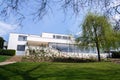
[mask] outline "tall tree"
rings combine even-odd
[[[0,49],[3,49],[4,41],[4,40],[1,36],[0,38]]]
[[[82,28],[82,37],[81,35],[78,39],[77,37],[77,41],[76,39],[77,43],[81,43],[79,45],[91,46],[95,46],[97,50],[98,56],[98,61],[101,61],[100,56],[100,51],[101,47],[103,49],[110,49],[111,47],[115,47],[116,45],[115,43],[118,38],[117,39],[117,35],[116,38],[111,25],[107,18],[105,16],[97,15],[90,13],[86,16],[86,17],[83,23]]]

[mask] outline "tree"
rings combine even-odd
[[[0,38],[0,49],[3,49],[4,41],[4,40],[1,36]]]
[[[98,56],[98,61],[101,61],[100,56],[100,49],[104,49],[104,50],[108,49],[107,50],[111,48],[111,47],[115,48],[116,47],[116,43],[118,39],[117,34],[115,37],[115,33],[114,33],[111,25],[107,18],[105,16],[97,15],[90,13],[86,16],[86,17],[83,23],[82,28],[82,35],[78,38],[76,40],[79,46],[81,45],[88,46],[95,46],[97,50]]]

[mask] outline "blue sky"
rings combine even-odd
[[[75,35],[80,30],[79,26],[81,23],[83,16],[82,14],[79,19],[78,16],[76,19],[74,16],[72,17],[66,15],[66,19],[62,13],[55,13],[58,15],[52,16],[53,15],[48,16],[46,15],[42,20],[35,22],[33,20],[29,20],[29,18],[25,19],[22,24],[24,25],[21,27],[16,24],[18,23],[14,23],[14,20],[12,21],[7,22],[1,21],[0,22],[1,29],[0,34],[5,40],[8,40],[9,34],[9,33],[13,32],[18,33],[33,34],[39,35],[43,32],[54,33],[67,34],[71,34]]]
[[[42,19],[38,21],[33,21],[32,17],[31,16],[30,14],[29,16],[23,8],[23,13],[27,15],[25,20],[23,20],[22,27],[17,25],[16,20],[16,16],[10,16],[10,20],[6,21],[0,20],[0,36],[1,36],[7,41],[8,41],[9,33],[13,32],[16,33],[34,34],[39,35],[43,32],[52,33],[67,34],[72,34],[74,35],[80,31],[79,25],[80,25],[83,19],[83,16],[84,12],[83,10],[80,16],[74,16],[68,11],[69,12],[65,15],[62,11],[63,10],[57,9],[52,13],[49,13],[44,16],[43,19]]]
[[[62,9],[56,8],[60,6],[56,6],[56,4],[53,8],[53,13],[50,13],[50,12],[46,15],[41,20],[37,21],[33,21],[32,16],[28,13],[32,13],[35,9],[35,5],[34,8],[30,5],[32,5],[35,3],[31,3],[26,5],[30,7],[29,10],[23,7],[24,8],[21,8],[22,13],[25,14],[26,18],[27,19],[23,20],[22,27],[18,26],[18,23],[16,21],[16,16],[10,16],[10,19],[7,21],[3,21],[0,17],[0,36],[1,36],[7,41],[8,41],[9,33],[13,32],[17,33],[34,34],[39,35],[43,32],[53,33],[66,34],[72,34],[74,35],[80,32],[81,32],[80,26],[82,23],[87,12],[88,12],[87,8],[83,9],[81,9],[81,11],[79,15],[80,16],[74,16],[71,12],[73,11],[68,11],[66,15],[63,13]],[[96,8],[97,7],[93,8],[94,7],[90,8],[95,12],[95,11],[100,12],[101,12],[101,10]],[[115,16],[118,18],[120,18],[120,14],[119,16]]]

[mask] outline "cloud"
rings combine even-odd
[[[8,34],[8,33],[16,30],[17,29],[17,25],[14,25],[10,24],[0,21],[0,36],[2,36]]]

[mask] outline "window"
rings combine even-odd
[[[68,39],[68,37],[64,36],[63,35],[63,39]]]
[[[27,40],[27,36],[25,36],[19,35],[18,40],[19,41],[26,41]]]
[[[55,39],[55,35],[53,35],[54,40]]]
[[[70,40],[71,38],[67,36],[63,36],[63,39]]]
[[[58,36],[57,34],[56,39],[61,39],[61,36]]]
[[[25,51],[25,45],[17,45],[17,51]]]

